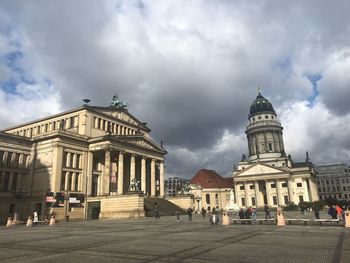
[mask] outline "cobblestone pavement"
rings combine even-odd
[[[163,217],[158,220],[152,218],[136,219],[84,221],[63,223],[53,226],[41,225],[31,228],[21,225],[17,225],[12,228],[0,227],[0,262],[10,263],[15,262],[103,262],[202,262],[310,262],[350,262],[350,229],[339,225],[296,224],[277,227],[273,224],[253,225],[242,224],[226,226],[219,225],[211,226],[207,218],[203,220],[199,215],[195,215],[192,222],[188,222],[186,216],[181,216],[181,222],[177,223],[175,217]]]

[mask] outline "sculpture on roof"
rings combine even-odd
[[[127,107],[128,105],[128,103],[124,102],[119,99],[118,95],[114,95],[112,99],[112,101],[110,105],[112,106],[110,107],[114,107],[118,109],[122,109]]]

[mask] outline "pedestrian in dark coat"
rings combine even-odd
[[[192,216],[193,210],[190,206],[187,210],[188,216],[188,220],[191,221],[192,221]]]

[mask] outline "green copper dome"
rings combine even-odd
[[[264,112],[276,114],[274,109],[270,101],[261,95],[260,92],[256,98],[252,103],[250,107],[250,116],[255,114]]]

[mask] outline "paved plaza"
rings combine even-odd
[[[254,225],[242,224],[226,226],[219,225],[211,226],[207,218],[203,220],[199,215],[194,215],[192,223],[187,221],[187,216],[181,216],[181,222],[177,223],[175,217],[163,217],[158,220],[153,218],[135,219],[82,221],[65,223],[61,222],[56,226],[41,225],[31,228],[21,225],[17,225],[12,228],[0,227],[0,262],[58,262],[121,262],[125,263],[132,262],[258,262],[350,262],[350,230],[340,225],[307,225],[299,224],[282,226],[278,227],[272,224]]]

